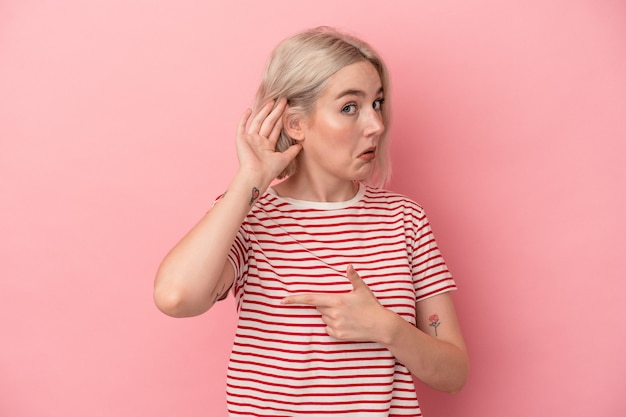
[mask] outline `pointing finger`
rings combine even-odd
[[[334,295],[329,294],[315,293],[309,293],[305,294],[297,294],[289,296],[285,298],[281,302],[281,304],[301,304],[308,305],[316,307],[328,307],[334,304],[333,303]]]

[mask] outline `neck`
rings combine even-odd
[[[335,179],[331,181],[323,181],[319,179],[314,179],[300,173],[296,173],[272,188],[281,196],[305,201],[328,202],[338,202],[347,201],[353,198],[360,187],[357,181]]]

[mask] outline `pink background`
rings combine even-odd
[[[233,133],[239,116],[251,102],[264,63],[272,47],[286,35],[325,23],[349,30],[369,40],[386,58],[392,75],[394,187],[425,205],[444,253],[461,289],[454,295],[471,355],[471,377],[461,394],[450,396],[419,387],[425,416],[625,416],[626,328],[625,324],[626,256],[626,4],[622,0],[430,1],[313,1],[220,2],[181,0],[5,0],[0,3],[0,411],[2,417],[225,416],[224,375],[235,321],[232,298],[198,318],[178,320],[161,315],[151,303],[153,274],[166,251],[208,209],[215,196],[222,192],[237,166]]]

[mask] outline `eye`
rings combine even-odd
[[[357,108],[356,104],[352,103],[344,106],[341,110],[342,113],[349,114],[355,114],[357,109]]]
[[[381,110],[384,102],[385,101],[384,98],[383,98],[375,100],[372,104],[372,107],[376,110]]]

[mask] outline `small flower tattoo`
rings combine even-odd
[[[429,317],[430,324],[429,325],[433,327],[435,331],[435,336],[437,336],[437,328],[440,324],[439,318],[437,314],[434,314],[430,316]]]

